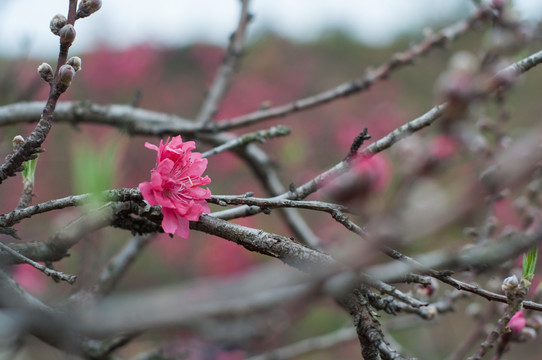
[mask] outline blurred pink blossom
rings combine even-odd
[[[15,265],[12,267],[13,273],[13,279],[24,289],[31,293],[36,294],[43,294],[46,289],[45,280],[45,276],[36,269],[29,265],[25,264]]]
[[[431,158],[435,160],[446,160],[450,158],[456,154],[458,146],[455,140],[449,136],[445,135],[438,135],[430,142],[429,153]]]
[[[517,334],[518,333],[524,328],[526,324],[526,320],[523,316],[523,310],[520,310],[513,315],[508,324],[508,326],[512,331],[512,332]]]
[[[373,157],[357,156],[351,160],[351,170],[347,173],[333,179],[329,182],[328,195],[334,201],[343,202],[347,202],[357,198],[362,198],[374,192],[378,192],[386,188],[391,181],[393,170],[389,160],[385,154],[380,153],[372,156]]]
[[[222,275],[222,276],[238,274],[244,270],[249,268],[255,264],[255,259],[253,255],[248,252],[242,247],[234,243],[226,241],[207,241],[198,255],[198,262],[201,266],[201,273],[209,276]]]
[[[383,154],[376,154],[370,158],[360,157],[353,160],[352,170],[351,171],[369,180],[371,184],[371,190],[375,191],[379,191],[385,188],[391,180],[391,174],[392,172],[391,165],[387,157]]]
[[[141,82],[151,74],[156,77],[157,69],[162,68],[157,65],[159,61],[159,53],[154,49],[147,45],[138,45],[120,52],[106,48],[101,48],[85,57],[81,74],[85,84],[91,91],[101,92],[123,88],[132,88],[137,86],[141,86]]]
[[[211,183],[209,176],[201,177],[207,166],[207,160],[202,158],[200,153],[191,151],[196,148],[194,141],[183,142],[180,135],[168,140],[164,145],[162,140],[158,147],[149,143],[145,143],[145,147],[157,151],[156,168],[151,171],[151,182],[143,182],[138,185],[144,199],[152,206],[161,205],[163,217],[162,227],[166,233],[175,234],[182,238],[188,238],[189,230],[189,221],[197,221],[203,212],[209,212],[209,207],[205,199],[209,198],[211,194],[209,189],[199,187]]]

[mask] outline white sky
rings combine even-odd
[[[256,17],[248,32],[253,36],[267,29],[296,40],[309,40],[317,38],[325,29],[341,27],[360,40],[375,45],[385,45],[404,30],[420,31],[424,27],[433,25],[441,20],[455,16],[465,17],[473,9],[472,0],[251,0],[251,11]],[[240,1],[235,0],[104,0],[102,9],[90,17],[76,22],[77,37],[71,53],[75,54],[83,52],[95,44],[103,42],[119,48],[143,42],[155,42],[161,45],[185,45],[195,41],[203,41],[224,45],[238,20]],[[54,56],[58,50],[58,40],[48,29],[50,19],[57,13],[66,13],[68,0],[0,0],[0,56],[16,57],[27,54],[33,59]],[[515,0],[520,17],[541,21],[542,17],[542,0]]]

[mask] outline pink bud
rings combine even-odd
[[[48,64],[47,63],[43,63],[37,68],[38,73],[42,79],[49,83],[53,80],[54,75],[52,67]]]
[[[52,33],[58,36],[61,29],[65,26],[67,21],[66,17],[60,14],[56,14],[52,19],[50,23],[50,29]]]
[[[526,320],[523,316],[523,310],[520,310],[513,315],[508,324],[508,326],[512,331],[513,332],[517,334],[520,333],[525,326],[526,324]]]
[[[83,18],[88,16],[97,11],[101,8],[102,4],[102,0],[81,0],[76,14],[76,18]]]
[[[62,28],[59,33],[61,39],[61,43],[66,44],[72,44],[75,39],[76,35],[76,32],[74,26],[70,24],[68,24],[63,27]]]

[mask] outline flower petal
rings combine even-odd
[[[162,226],[165,232],[170,234],[174,234],[182,238],[188,238],[189,234],[189,222],[188,220],[177,215],[175,211],[171,209],[166,208],[162,208],[163,217]]]
[[[173,209],[167,208],[162,208],[163,219],[161,224],[164,231],[165,232],[169,234],[173,234],[177,231],[178,225],[179,227],[178,217],[176,213]]]
[[[150,206],[154,206],[158,204],[158,203],[155,198],[154,193],[152,189],[151,183],[147,182],[143,182],[138,185],[138,187],[144,200],[148,202]]]

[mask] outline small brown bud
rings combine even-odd
[[[70,24],[68,24],[63,27],[62,28],[59,33],[61,39],[61,43],[64,44],[72,44],[75,39],[76,35],[76,32],[74,26]]]
[[[12,142],[13,150],[16,151],[17,151],[24,142],[24,138],[20,135],[16,135],[13,139]]]
[[[79,6],[77,10],[76,17],[77,19],[86,17],[97,11],[101,8],[102,4],[102,0],[81,0],[79,4]]]
[[[73,67],[76,72],[77,72],[81,70],[81,60],[79,57],[75,56],[73,56],[67,61],[67,65],[69,65]]]
[[[43,80],[49,83],[51,83],[53,79],[54,75],[52,67],[47,63],[43,63],[37,68],[38,73]]]
[[[52,19],[50,23],[50,29],[52,33],[58,36],[61,29],[65,26],[67,21],[66,17],[60,14],[56,14]]]

